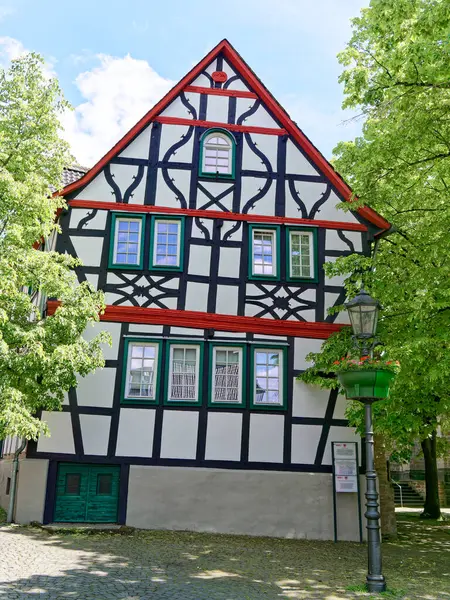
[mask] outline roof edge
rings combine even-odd
[[[148,112],[82,177],[54,194],[64,196],[73,192],[89,183],[113,157],[119,153],[145,127],[181,93],[206,67],[221,51],[234,68],[241,74],[252,89],[263,101],[313,162],[331,182],[347,202],[354,200],[354,194],[350,187],[322,154],[314,145],[287,113],[227,39],[223,39],[196,65]],[[363,218],[383,231],[389,229],[392,224],[367,205],[355,211]]]

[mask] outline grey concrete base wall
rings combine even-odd
[[[24,459],[19,461],[19,472],[17,496],[15,514],[15,523],[27,524],[34,521],[42,523],[43,517],[46,490],[48,466],[48,460],[40,459]]]
[[[9,499],[9,495],[6,495],[7,483],[8,478],[11,477],[13,461],[8,459],[0,460],[0,505],[4,510],[8,511]]]
[[[131,466],[130,471],[127,514],[127,525],[139,528],[182,530],[328,540],[333,538],[333,503],[331,474],[222,470],[190,468]],[[359,540],[357,494],[338,494],[338,536],[340,540]]]

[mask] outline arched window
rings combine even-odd
[[[229,177],[234,177],[234,149],[235,143],[233,138],[226,132],[222,130],[209,130],[204,135],[202,139],[202,148],[201,157],[200,174],[208,176]]]

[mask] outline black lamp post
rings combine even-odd
[[[372,404],[377,398],[366,397],[359,400],[365,404],[365,437],[366,459],[366,510],[365,515],[367,524],[368,552],[368,573],[366,579],[367,588],[369,592],[381,592],[386,590],[386,582],[382,572],[380,518],[376,480],[376,474],[374,466],[374,447],[372,417]],[[380,307],[380,303],[362,289],[357,296],[346,304],[354,335],[353,338],[363,356],[372,355],[374,347],[377,343],[375,336]]]

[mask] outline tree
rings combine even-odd
[[[359,109],[364,120],[362,135],[353,142],[339,144],[335,150],[335,166],[351,185],[357,197],[351,208],[367,204],[382,214],[393,224],[394,233],[378,241],[375,269],[370,259],[356,256],[340,259],[328,269],[330,273],[352,273],[347,283],[350,294],[362,280],[372,295],[382,302],[384,309],[380,332],[390,354],[401,361],[402,367],[388,403],[380,403],[374,425],[401,449],[420,438],[425,457],[427,493],[423,517],[440,517],[438,493],[435,442],[437,429],[447,427],[450,410],[450,261],[449,253],[450,209],[450,65],[449,56],[450,0],[372,0],[369,8],[363,10],[360,17],[353,20],[353,36],[339,58],[345,68],[340,79],[344,86],[344,107]]]
[[[0,440],[8,434],[35,440],[39,434],[47,432],[47,426],[35,416],[40,409],[55,410],[60,407],[65,391],[76,384],[76,374],[85,375],[104,364],[100,344],[108,339],[103,333],[88,343],[81,336],[88,323],[97,321],[103,306],[103,295],[87,284],[78,285],[73,269],[79,263],[71,257],[51,251],[41,252],[41,240],[50,240],[57,229],[55,218],[57,211],[64,208],[63,198],[50,196],[50,188],[60,187],[63,167],[71,162],[67,144],[60,139],[58,117],[67,106],[56,80],[48,80],[43,73],[43,61],[37,54],[29,54],[12,62],[9,69],[0,71],[0,386]],[[38,306],[46,296],[59,298],[63,304],[52,317],[46,317]]]

